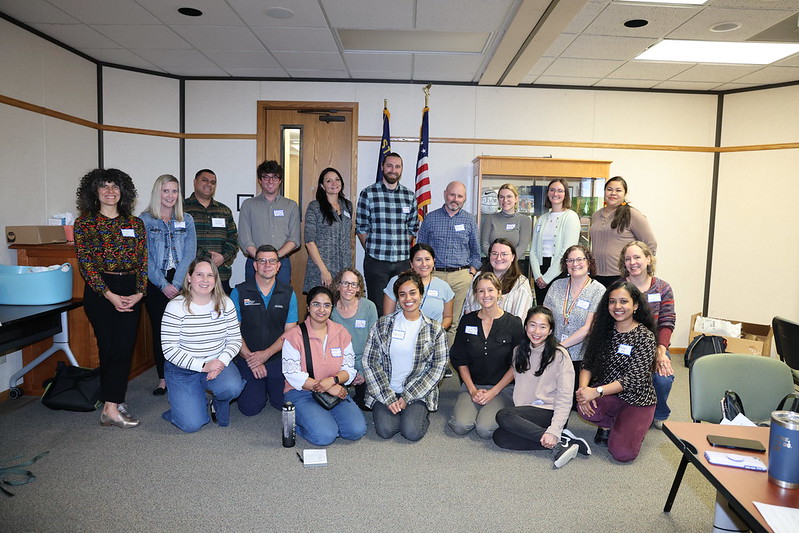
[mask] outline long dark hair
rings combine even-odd
[[[120,199],[116,208],[122,217],[130,217],[137,197],[136,189],[130,176],[126,173],[118,169],[94,169],[82,177],[76,193],[76,205],[81,214],[85,216],[96,216],[100,211],[100,204],[98,194],[98,188],[105,183],[115,183],[120,189]]]
[[[626,195],[628,191],[627,183],[622,176],[615,176],[606,182],[606,186],[615,181],[621,183],[625,193],[625,200],[616,210],[611,224],[611,228],[616,230],[621,233],[630,226],[631,212],[631,207],[626,200]]]
[[[619,279],[610,285],[599,303],[589,335],[586,348],[585,361],[593,360],[604,352],[604,348],[611,340],[616,321],[609,312],[609,299],[612,292],[619,289],[624,289],[638,307],[633,314],[633,319],[643,325],[656,335],[656,325],[646,298],[634,284],[623,279]]]
[[[552,311],[546,307],[539,305],[529,310],[524,321],[525,331],[524,339],[516,349],[514,359],[514,368],[519,373],[523,373],[530,370],[530,357],[532,344],[529,338],[526,334],[526,327],[529,320],[536,314],[541,314],[545,316],[550,326],[551,331],[549,336],[545,340],[539,368],[534,372],[534,376],[540,377],[554,358],[557,352],[559,344],[555,337],[555,321]]]
[[[344,196],[344,185],[343,178],[339,171],[331,167],[327,167],[319,175],[316,193],[316,200],[318,201],[323,218],[328,225],[332,225],[337,220],[333,208],[328,199],[325,191],[322,185],[324,178],[327,173],[332,172],[336,175],[341,183],[341,189],[338,195],[339,200],[342,205],[342,212],[352,213],[352,203]]]
[[[500,280],[502,285],[502,294],[508,294],[512,289],[518,279],[522,274],[521,270],[518,264],[518,257],[515,245],[506,238],[496,238],[491,244],[489,248],[489,260],[482,265],[480,271],[483,272],[494,272],[490,262],[490,255],[495,244],[499,244],[507,246],[510,248],[514,258],[510,266],[503,276]]]

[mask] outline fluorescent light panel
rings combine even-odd
[[[622,4],[624,3],[635,4],[660,4],[683,5],[701,5],[705,4],[709,0],[618,0],[614,3],[618,3]]]
[[[685,40],[664,40],[651,47],[635,58],[637,60],[662,61],[693,63],[749,64],[762,65],[769,64],[799,52],[799,44],[785,43],[695,41]]]

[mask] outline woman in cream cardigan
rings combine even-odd
[[[551,181],[548,186],[545,207],[551,209],[537,219],[534,229],[530,254],[530,261],[533,273],[533,287],[535,291],[536,302],[540,304],[544,302],[550,283],[564,274],[560,267],[560,259],[570,246],[578,244],[580,232],[580,222],[577,213],[570,209],[571,203],[568,185],[564,179],[559,178]]]

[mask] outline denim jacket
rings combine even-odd
[[[162,291],[167,285],[166,274],[168,261],[167,246],[171,246],[176,263],[175,273],[172,284],[180,291],[189,266],[196,256],[196,234],[193,218],[188,213],[184,213],[184,223],[176,222],[173,214],[172,220],[168,224],[159,218],[155,219],[148,212],[144,212],[139,216],[145,225],[147,238],[148,258],[148,279]]]

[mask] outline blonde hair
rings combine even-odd
[[[473,296],[477,296],[478,287],[478,283],[481,281],[486,280],[490,282],[498,292],[498,295],[502,295],[502,283],[493,272],[488,271],[486,272],[481,272],[476,276],[472,288]]]
[[[516,199],[514,206],[516,210],[518,207],[518,203],[519,195],[518,190],[515,185],[509,183],[505,183],[500,186],[498,190],[498,194],[504,189],[511,191],[514,195]]]
[[[638,246],[642,251],[645,257],[650,258],[651,262],[647,267],[647,274],[654,277],[656,264],[656,258],[647,244],[643,242],[634,240],[626,244],[621,250],[618,262],[620,276],[625,279],[630,275],[626,267],[624,259],[626,252],[631,246]]]
[[[157,178],[153,186],[150,203],[146,211],[149,215],[156,219],[161,219],[160,209],[161,205],[161,191],[165,183],[177,183],[177,199],[173,211],[175,219],[180,222],[184,221],[183,208],[183,200],[179,181],[175,176],[168,174],[163,174]]]
[[[191,314],[191,309],[192,297],[190,289],[190,279],[196,268],[200,263],[208,263],[211,267],[212,273],[214,276],[214,287],[212,291],[212,301],[214,305],[214,311],[220,314],[225,311],[225,302],[226,296],[223,290],[217,266],[211,261],[207,259],[195,259],[190,265],[187,273],[183,281],[181,294],[184,298],[184,307],[187,312]]]

